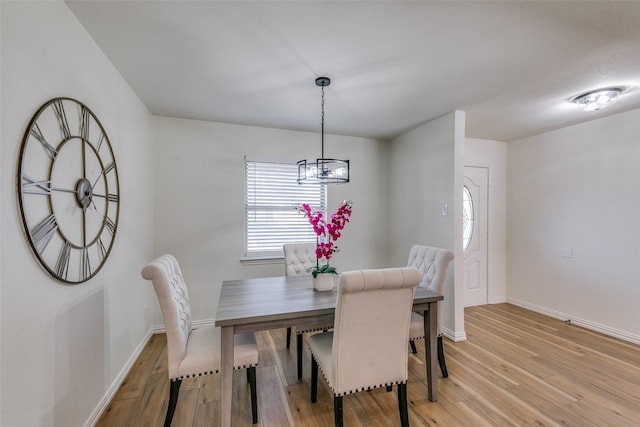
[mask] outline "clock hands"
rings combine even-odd
[[[94,208],[97,212],[98,209],[93,199],[95,197],[100,197],[106,199],[110,198],[106,195],[100,194],[92,192],[94,188],[98,181],[97,179],[92,186],[90,181],[82,177],[78,182],[76,192],[77,200],[81,207],[85,210],[92,204]]]
[[[69,189],[57,187],[51,187],[51,191],[67,192],[70,193],[76,193],[76,190]]]
[[[80,179],[76,187],[76,189],[72,189],[52,186],[50,180],[45,180],[39,181],[33,178],[24,172],[22,175],[25,182],[23,185],[23,192],[27,194],[44,194],[49,195],[52,191],[72,193],[77,194],[80,183],[83,179]],[[92,192],[86,192],[89,190],[85,190],[85,195],[91,195],[94,187],[97,181],[90,188]]]
[[[75,189],[51,186],[51,180],[45,180],[39,181],[26,174],[22,175],[25,182],[23,185],[23,193],[28,194],[34,194],[49,195],[53,192],[71,193],[76,195],[76,200],[79,206],[84,210],[91,204],[97,212],[98,208],[93,200],[93,196],[103,198],[112,201],[115,196],[111,195],[93,193],[93,191],[104,171],[102,171],[92,185],[87,178],[80,178],[77,182]]]
[[[93,189],[98,182],[98,181],[103,174],[102,170],[98,175],[98,176],[95,180],[93,184],[91,186],[92,191]]]
[[[103,198],[107,200],[107,202],[112,202],[119,203],[119,195],[108,192],[107,178],[107,174],[115,170],[116,167],[114,162],[110,162],[112,163],[107,164],[98,175],[94,182],[91,186],[91,197],[95,196]],[[94,188],[97,184],[101,177],[103,177],[105,181],[105,189],[107,192],[107,194],[99,194],[93,192]],[[115,171],[117,179],[117,170],[116,173]],[[116,187],[117,189],[117,182]]]

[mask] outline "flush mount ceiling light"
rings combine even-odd
[[[318,77],[315,81],[315,85],[322,87],[322,94],[321,139],[321,158],[318,158],[314,161],[301,160],[297,162],[298,168],[298,184],[304,184],[308,183],[315,184],[344,183],[349,183],[349,160],[343,160],[327,158],[324,157],[324,88],[329,85],[331,81],[328,77]]]
[[[573,99],[573,102],[580,106],[583,106],[586,111],[593,111],[602,109],[610,106],[614,104],[623,90],[623,88],[617,87],[612,87],[610,88],[600,89],[583,94],[578,96]]]

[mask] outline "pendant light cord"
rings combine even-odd
[[[324,85],[320,88],[322,89],[321,108],[322,113],[321,114],[321,158],[324,159],[324,123],[325,119],[324,104]]]

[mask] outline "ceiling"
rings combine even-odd
[[[329,76],[333,81],[325,91],[325,133],[389,139],[431,119],[455,110],[466,111],[466,136],[508,141],[604,116],[640,108],[640,1],[512,1],[185,1],[65,1],[69,7],[153,115],[319,132],[321,89],[313,83],[318,76]],[[616,104],[605,110],[586,113],[567,100],[591,89],[621,85],[628,88]]]

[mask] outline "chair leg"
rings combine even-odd
[[[168,405],[165,420],[164,427],[170,427],[175,410],[180,387],[182,380],[177,380],[173,381],[170,381],[170,392]]]
[[[311,359],[311,402],[316,404],[317,398],[318,373],[318,364],[312,354]]]
[[[402,427],[408,427],[409,425],[408,411],[407,398],[407,384],[398,384],[398,401],[400,417]]]
[[[412,353],[414,354],[418,353],[417,352],[416,346],[414,340],[410,340],[409,343],[411,347]]]
[[[443,346],[443,337],[438,335],[437,340],[437,351],[438,359],[442,374],[444,378],[448,378],[448,374],[446,366],[445,361]]]
[[[338,427],[343,427],[343,401],[342,396],[334,396],[334,412],[335,426]]]
[[[302,368],[303,362],[302,364],[303,342],[303,336],[302,334],[298,334],[296,335],[297,345],[297,373],[298,379],[302,379],[302,374],[303,366]]]
[[[288,349],[290,348],[291,336],[292,332],[292,328],[290,327],[287,328],[286,344],[286,348]]]
[[[256,367],[254,366],[247,369],[247,374],[249,379],[251,398],[252,416],[253,424],[256,424],[258,422],[257,407],[257,397],[256,374]]]

